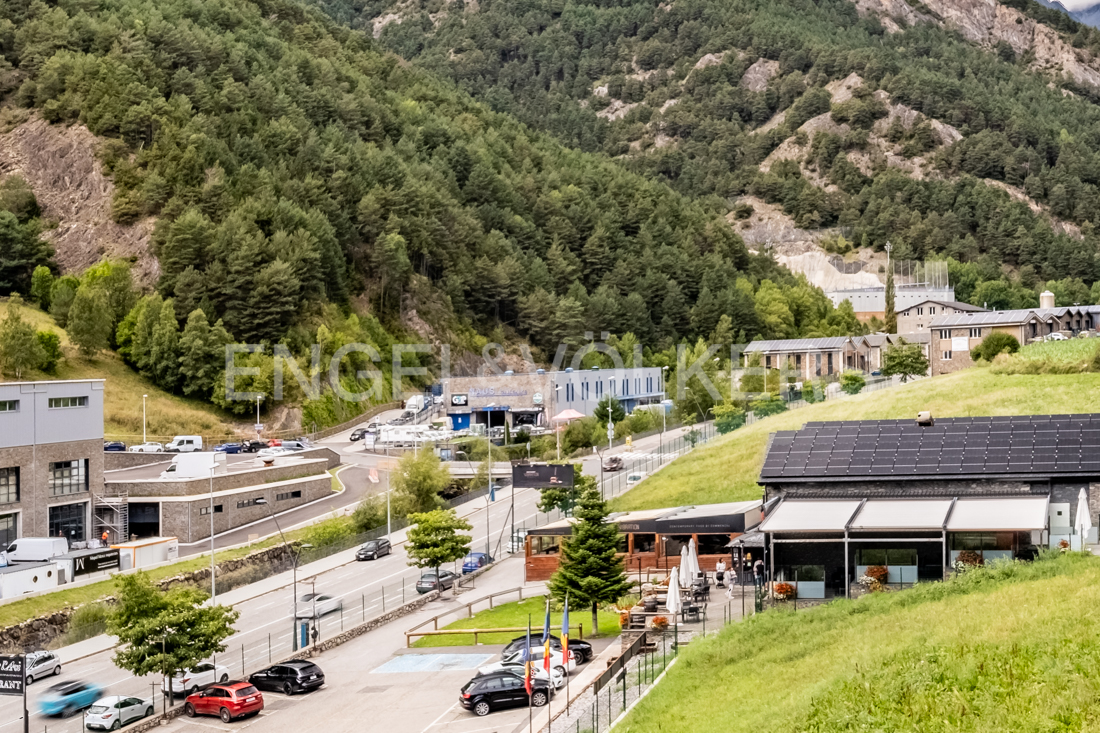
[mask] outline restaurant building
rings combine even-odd
[[[800,430],[776,432],[770,440],[759,482],[765,487],[766,518],[759,527],[767,542],[770,578],[799,584],[799,597],[816,598],[848,595],[869,565],[887,566],[888,582],[904,584],[947,577],[961,552],[970,550],[986,562],[1001,558],[1029,558],[1040,547],[1056,547],[1063,539],[1074,547],[1096,541],[1095,528],[1100,511],[1100,415],[1049,415],[1045,416],[951,418],[917,421],[898,420],[808,423]],[[1093,530],[1083,538],[1074,531],[1080,490],[1084,490]]]
[[[680,563],[681,551],[692,538],[696,542],[700,566],[703,571],[713,571],[719,559],[730,564],[731,552],[730,543],[759,524],[762,517],[760,500],[742,502],[636,511],[610,514],[608,521],[619,528],[619,554],[627,572],[644,576],[651,571],[663,574]],[[547,580],[558,569],[562,543],[568,541],[575,519],[567,518],[529,531],[526,539],[525,556],[525,582]]]

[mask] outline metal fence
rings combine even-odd
[[[626,459],[633,457],[632,461],[621,470],[614,473],[603,472],[602,493],[605,498],[612,498],[628,491],[657,470],[668,463],[715,438],[718,434],[712,422],[702,423],[686,432],[681,429],[676,436],[666,433],[668,439],[663,439],[655,450],[641,450],[635,453],[625,453],[615,454]]]

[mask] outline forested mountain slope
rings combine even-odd
[[[372,31],[386,47],[453,81],[489,104],[578,147],[622,157],[633,169],[692,195],[716,194],[733,202],[748,194],[782,206],[799,228],[839,227],[856,245],[879,248],[891,240],[896,258],[949,257],[959,296],[1002,307],[1037,304],[1036,290],[1056,279],[1061,299],[1086,297],[1098,274],[1096,223],[1100,210],[1100,106],[1100,33],[1031,0],[929,0],[907,4],[901,0],[626,0],[562,3],[555,0],[485,0],[447,3],[438,0],[315,0],[334,18]]]

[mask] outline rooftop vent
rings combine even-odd
[[[536,369],[536,374],[541,375],[545,374],[546,373],[545,369],[541,368],[537,368],[539,369]]]
[[[930,426],[934,425],[934,420],[930,411],[922,411],[918,413],[917,420],[917,424],[923,426]]]

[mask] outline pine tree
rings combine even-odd
[[[231,341],[220,320],[215,326],[211,327],[203,310],[197,309],[190,313],[179,343],[180,357],[179,362],[181,384],[184,394],[209,397],[213,390],[215,380],[224,368],[225,354],[225,345]]]
[[[18,294],[13,294],[8,302],[6,319],[0,324],[0,362],[4,371],[14,375],[16,379],[21,379],[24,371],[40,367],[45,357],[33,326],[23,320],[20,311],[22,300]]]
[[[53,374],[63,355],[61,348],[59,335],[52,331],[38,331],[36,335],[38,343],[42,350],[43,358],[39,367],[42,371]]]
[[[163,389],[174,390],[180,378],[180,342],[179,329],[171,299],[167,299],[160,310],[159,318],[153,330],[148,359],[149,366],[154,380]]]
[[[579,520],[573,524],[571,536],[563,542],[559,567],[548,583],[550,594],[561,602],[567,597],[577,606],[591,605],[593,632],[599,629],[598,612],[600,604],[616,603],[629,589],[630,585],[625,574],[622,561],[617,554],[619,537],[617,525],[606,521],[609,513],[605,503],[593,485],[582,494],[573,516]]]
[[[895,307],[895,289],[893,277],[892,268],[888,268],[887,273],[885,296],[886,303],[885,308],[885,329],[887,333],[893,334],[897,333],[897,315]]]
[[[30,294],[43,310],[49,312],[50,302],[50,292],[54,282],[53,274],[49,268],[43,265],[38,265],[32,273]]]
[[[50,314],[61,328],[66,328],[68,324],[69,314],[80,283],[78,279],[72,276],[64,276],[55,280],[51,286],[49,299],[50,303]]]
[[[94,356],[97,352],[108,348],[112,327],[112,314],[108,294],[103,288],[81,285],[77,290],[68,313],[67,332],[71,342],[77,345],[82,355],[88,358]]]

